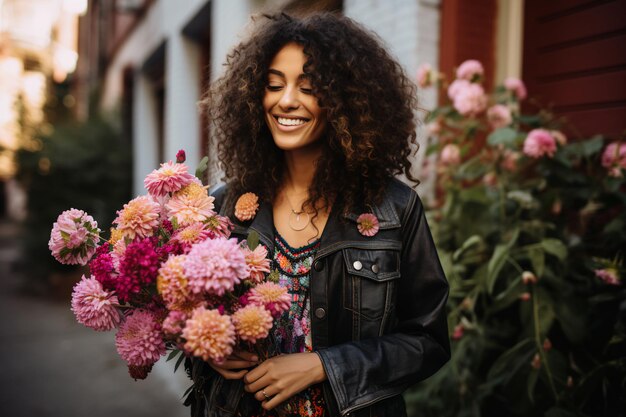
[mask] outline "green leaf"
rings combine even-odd
[[[472,235],[462,244],[460,248],[455,251],[452,258],[456,262],[464,252],[473,246],[479,244],[483,241],[482,237],[478,235]]]
[[[490,369],[487,378],[488,380],[499,379],[504,383],[505,383],[523,367],[526,366],[530,366],[529,362],[536,350],[534,339],[526,338],[521,341],[498,357]]]
[[[166,360],[166,362],[172,360],[177,354],[181,353],[181,351],[177,349],[174,349],[168,356]]]
[[[208,168],[208,156],[206,156],[201,159],[195,172],[195,175],[198,179],[202,180],[203,176],[203,174]]]
[[[192,384],[189,388],[187,388],[185,392],[183,394],[181,398],[184,398],[185,397],[194,389],[195,385],[196,384]]]
[[[546,238],[541,241],[541,245],[545,251],[557,257],[563,262],[567,256],[567,248],[561,240],[552,238]]]
[[[510,248],[508,244],[501,244],[497,245],[491,258],[488,264],[487,285],[487,292],[492,295],[495,284],[497,278],[510,252]]]
[[[259,245],[260,237],[258,233],[256,231],[252,230],[253,231],[250,231],[247,237],[247,244],[250,250],[254,251],[257,246]]]
[[[487,141],[491,146],[503,145],[508,147],[512,147],[515,143],[518,135],[517,131],[513,129],[508,127],[504,127],[494,131],[488,136]]]
[[[530,399],[531,403],[534,403],[534,393],[535,387],[539,377],[539,371],[533,368],[529,374],[527,382],[527,388],[528,398]]]
[[[185,358],[185,355],[183,354],[181,354],[178,359],[176,363],[174,369],[174,371],[175,373]]]
[[[172,216],[171,220],[172,226],[174,230],[177,230],[179,226],[178,223],[177,217],[176,216]]]
[[[528,250],[528,255],[534,270],[536,276],[540,277],[543,275],[545,266],[545,251],[535,246],[531,246]]]
[[[493,303],[490,308],[490,312],[496,312],[507,307],[519,299],[520,294],[521,294],[526,290],[525,286],[522,281],[520,276],[511,283],[507,289],[500,293],[496,296]]]

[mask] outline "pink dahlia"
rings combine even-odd
[[[528,133],[523,146],[523,152],[528,156],[534,158],[539,158],[543,156],[553,157],[557,149],[555,138],[545,129],[534,129]]]
[[[170,336],[177,337],[181,334],[183,329],[185,325],[186,320],[189,318],[188,314],[182,311],[178,311],[174,310],[169,312],[162,325],[162,329],[165,334]]]
[[[173,235],[170,242],[177,242],[185,246],[189,246],[207,239],[207,238],[214,237],[214,233],[210,230],[208,226],[202,223],[196,222],[183,227],[178,229]]]
[[[213,210],[214,206],[214,197],[208,196],[205,192],[200,194],[193,194],[177,193],[167,202],[166,207],[171,218],[176,218],[179,225],[188,225],[193,223],[206,221],[207,219],[215,214]]]
[[[72,208],[61,213],[53,225],[48,246],[56,260],[63,264],[76,264],[85,265],[90,259],[96,251],[96,245],[99,238],[100,229],[94,219],[83,211]]]
[[[229,218],[225,216],[221,216],[217,214],[207,219],[206,224],[208,228],[214,232],[215,236],[219,236],[223,237],[228,238],[234,228],[234,225]]]
[[[162,163],[159,169],[153,171],[145,178],[144,183],[145,187],[151,195],[158,196],[163,196],[177,191],[191,183],[195,178],[194,176],[188,173],[188,169],[186,165],[182,163],[174,163],[170,161],[166,163]]]
[[[229,315],[222,315],[216,310],[210,310],[203,308],[199,308],[193,311],[191,318],[187,320],[182,335],[185,340],[184,349],[189,353],[206,361],[212,360],[217,363],[223,362],[232,352],[235,342],[235,328]]]
[[[268,252],[264,245],[259,244],[252,252],[247,246],[244,249],[246,262],[250,269],[250,275],[249,280],[255,283],[262,283],[265,277],[265,274],[270,272],[270,261],[267,257]]]
[[[237,334],[241,340],[256,343],[258,339],[263,339],[267,337],[273,325],[273,319],[271,313],[264,307],[260,305],[248,305],[234,312],[232,317],[232,321],[236,330]]]
[[[179,255],[177,256],[170,256],[166,262],[164,262],[158,272],[157,283],[157,290],[162,297],[165,304],[169,310],[191,311],[197,307],[202,303],[202,299],[196,294],[191,294],[188,287],[187,278],[185,277],[183,264],[187,255]]]
[[[524,100],[527,96],[527,92],[526,87],[522,80],[514,77],[509,77],[504,80],[504,85],[507,90],[514,94],[515,97],[519,100]]]
[[[457,79],[450,84],[447,91],[448,95],[448,97],[452,100],[454,100],[456,96],[460,93],[460,91],[466,88],[470,83],[469,81],[462,79]]]
[[[476,60],[471,59],[463,62],[458,68],[456,72],[456,77],[459,79],[463,79],[469,81],[475,81],[479,79],[483,76],[484,72],[484,68],[480,62]]]
[[[440,158],[440,162],[444,165],[449,166],[458,165],[461,160],[461,155],[459,146],[455,144],[448,144],[444,146],[441,152]]]
[[[594,272],[597,278],[610,285],[620,285],[621,282],[619,276],[617,269],[613,268],[606,268],[602,269],[596,269]]]
[[[606,147],[603,153],[602,158],[602,166],[609,170],[609,175],[615,177],[622,177],[622,170],[626,169],[626,143],[617,142],[613,142]]]
[[[431,65],[427,63],[420,65],[417,71],[417,82],[420,87],[424,88],[432,86],[436,79],[436,75],[433,70]]]
[[[455,95],[453,101],[453,105],[460,114],[466,116],[475,116],[481,113],[486,109],[487,103],[487,97],[482,86],[478,84],[471,83],[462,87]]]
[[[112,257],[110,252],[111,246],[107,241],[106,243],[100,246],[96,251],[96,256],[89,262],[89,269],[91,273],[102,285],[107,290],[115,290],[115,281],[117,277]]]
[[[127,247],[119,266],[119,275],[115,282],[116,286],[116,291],[120,299],[124,301],[128,301],[132,295],[140,292],[142,286],[155,282],[158,273],[159,263],[159,256],[155,247],[155,243],[151,238],[146,239],[131,243]]]
[[[72,293],[71,308],[75,315],[78,322],[88,327],[97,331],[107,331],[116,327],[120,322],[121,318],[117,306],[119,306],[118,300],[114,293],[105,290],[100,283],[93,277],[87,278],[83,275],[81,280],[75,285]]]
[[[360,233],[365,236],[371,237],[378,233],[379,229],[379,222],[377,218],[374,214],[370,213],[364,213],[359,215],[357,219],[357,228]]]
[[[487,118],[490,124],[493,129],[498,129],[510,125],[512,121],[512,116],[509,107],[501,104],[497,104],[487,109]]]
[[[121,357],[131,366],[149,366],[155,363],[166,351],[165,343],[163,337],[160,325],[154,313],[140,309],[136,309],[129,314],[122,323],[116,335],[116,344],[117,350]]]
[[[291,301],[291,297],[286,287],[280,285],[272,282],[265,282],[254,287],[250,290],[247,298],[249,303],[256,305],[264,306],[273,316],[277,317],[283,312],[289,309]]]
[[[139,196],[128,203],[124,205],[123,209],[117,212],[118,216],[113,222],[117,224],[117,228],[124,236],[134,240],[136,237],[143,238],[152,236],[159,224],[160,210],[160,205],[149,196]]]
[[[207,293],[221,296],[226,291],[232,291],[236,285],[249,276],[250,271],[245,259],[245,254],[235,239],[217,238],[198,243],[193,246],[183,263],[184,270],[188,280],[188,285],[191,292],[196,294]]]

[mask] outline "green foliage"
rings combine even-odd
[[[431,113],[428,121],[439,123],[439,141],[429,144],[429,152],[437,153],[447,144],[457,145],[463,157],[458,165],[439,163],[437,172],[443,204],[428,212],[442,264],[450,283],[449,318],[453,352],[451,361],[435,375],[407,392],[406,398],[410,416],[623,416],[625,411],[626,359],[623,354],[626,349],[624,266],[622,260],[626,246],[626,181],[618,175],[611,176],[601,164],[601,155],[608,142],[600,136],[568,143],[559,142],[555,154],[536,158],[527,157],[521,152],[529,129],[544,128],[557,138],[556,125],[546,114],[522,115],[516,99],[499,86],[494,102],[508,106],[512,113],[511,124],[491,131],[486,120],[480,117],[463,117],[450,105],[442,106]],[[611,272],[618,282],[609,283],[597,276],[598,271]]]
[[[38,146],[23,150],[18,153],[19,172],[18,177],[25,186],[28,194],[28,213],[24,246],[26,259],[37,260],[26,265],[30,273],[37,277],[44,277],[52,271],[70,269],[55,261],[47,247],[53,223],[61,212],[70,208],[81,209],[91,214],[104,231],[114,218],[115,214],[130,197],[131,191],[131,162],[130,145],[110,122],[101,117],[93,117],[83,123],[75,122],[57,125],[53,132],[41,133],[36,137],[35,142]]]

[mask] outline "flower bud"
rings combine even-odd
[[[522,274],[522,281],[524,285],[535,284],[538,280],[536,276],[533,272],[529,271],[524,271]]]
[[[543,347],[544,351],[548,352],[548,351],[552,349],[552,345],[551,341],[547,338],[546,338],[543,343]]]
[[[541,365],[541,359],[539,354],[537,353],[536,353],[533,358],[531,362],[531,366],[535,369],[537,370],[540,369]]]
[[[523,292],[519,297],[521,301],[529,301],[531,298],[531,294],[528,292]]]
[[[182,149],[178,151],[176,155],[176,162],[179,163],[184,163],[186,160],[186,155],[184,150]]]
[[[461,339],[464,333],[464,328],[462,324],[457,324],[454,329],[454,331],[452,337],[453,340],[457,340]]]

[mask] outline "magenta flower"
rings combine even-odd
[[[155,282],[160,264],[159,257],[153,241],[149,238],[143,240],[131,243],[127,247],[123,257],[120,261],[119,270],[119,275],[115,282],[117,294],[121,300],[128,301],[133,294],[139,293],[143,285]]]
[[[151,371],[153,367],[153,363],[149,365],[145,366],[138,366],[128,365],[128,368],[129,374],[135,381],[138,380],[142,380],[147,378],[147,376]]]
[[[96,246],[100,231],[97,224],[94,219],[83,211],[73,208],[60,214],[53,226],[48,246],[56,260],[63,264],[74,264],[86,265],[96,251]]]
[[[509,107],[501,104],[497,104],[487,109],[487,118],[490,124],[493,129],[498,129],[510,125],[512,121],[512,116]]]
[[[616,177],[623,177],[622,170],[626,169],[626,143],[617,142],[613,142],[606,147],[602,156],[602,166],[609,170],[609,176]]]
[[[526,87],[522,80],[514,77],[509,77],[504,80],[504,85],[507,90],[514,94],[514,95],[519,101],[524,100],[527,96],[527,92]]]
[[[598,269],[594,270],[595,276],[607,284],[612,285],[620,285],[621,281],[617,269],[613,268],[606,268],[602,269]]]
[[[357,219],[357,226],[358,230],[362,235],[370,237],[378,233],[379,229],[379,222],[377,218],[374,214],[370,213],[362,213]]]
[[[161,326],[158,321],[154,313],[140,309],[136,309],[129,314],[122,323],[116,335],[116,348],[121,357],[131,366],[149,366],[155,363],[166,351],[165,344],[161,330]]]
[[[484,73],[484,69],[482,65],[479,61],[471,59],[463,62],[458,68],[456,72],[456,77],[459,79],[463,79],[469,81],[475,81],[481,77],[482,77]]]
[[[543,156],[553,157],[557,149],[556,140],[546,129],[534,129],[528,133],[523,146],[523,152],[528,156],[534,158],[539,158]]]
[[[176,157],[176,162],[181,164],[185,162],[186,160],[186,154],[184,150],[182,149],[181,149],[177,152]]]
[[[191,318],[187,320],[184,328],[182,332],[182,336],[186,341],[184,346],[185,351],[206,361],[212,360],[218,363],[222,362],[232,353],[235,342],[235,328],[231,320],[230,316],[221,314],[216,310],[210,310],[203,308],[199,308],[193,311]]]
[[[462,86],[455,94],[453,101],[453,106],[461,115],[468,116],[475,116],[483,112],[487,106],[487,97],[482,86],[474,83],[470,83]]]
[[[159,223],[161,208],[158,202],[156,202],[149,196],[139,196],[123,206],[122,210],[117,211],[117,218],[112,222],[118,225],[117,228],[124,236],[134,240],[136,237],[143,238],[152,236]]]
[[[249,276],[250,270],[246,262],[244,253],[235,239],[217,238],[212,240],[208,240],[195,244],[189,252],[183,264],[184,271],[188,279],[188,285],[191,292],[199,294],[204,292],[210,294],[223,295],[225,291],[232,291],[234,286]]]
[[[72,293],[71,308],[75,315],[78,322],[97,331],[107,331],[113,329],[119,324],[121,319],[120,314],[117,308],[119,306],[118,299],[113,292],[106,291],[98,281],[93,277],[87,278],[83,275],[81,280],[75,285]]]
[[[102,285],[106,290],[115,290],[115,281],[117,277],[114,266],[113,259],[110,252],[110,244],[107,242],[97,248],[96,255],[89,264],[89,269],[91,273]]]
[[[188,169],[186,165],[181,163],[174,163],[170,160],[169,162],[161,164],[161,167],[157,170],[152,171],[144,180],[144,185],[150,194],[156,196],[163,196],[177,191],[188,185],[195,180],[194,176],[188,173]]]
[[[440,160],[443,165],[450,166],[457,165],[461,162],[461,157],[460,148],[455,144],[448,144],[444,146],[441,152]]]

